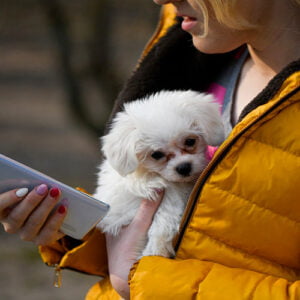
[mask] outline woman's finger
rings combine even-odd
[[[46,198],[43,199],[43,200],[37,208],[32,212],[30,216],[26,221],[21,229],[19,234],[22,240],[30,241],[34,240],[39,233],[41,229],[45,224],[50,215],[58,201],[60,193],[58,189],[54,188],[50,190],[50,191]]]
[[[129,226],[135,226],[140,228],[141,229],[148,230],[152,223],[153,218],[158,208],[159,207],[164,195],[164,190],[157,190],[157,198],[155,201],[146,199],[143,199],[139,208],[132,222]]]
[[[144,248],[147,238],[147,234],[148,230],[151,225],[154,216],[163,198],[164,194],[164,190],[157,190],[157,198],[155,201],[146,199],[142,200],[139,208],[132,222],[127,226],[123,227],[119,234],[115,236],[106,233],[106,242],[108,257],[108,263],[111,283],[120,295],[122,295],[125,299],[129,299],[129,295],[128,276],[130,268],[140,255],[143,248]]]
[[[47,245],[51,244],[65,235],[59,231],[67,214],[67,203],[63,202],[63,203],[59,205],[55,212],[50,216],[36,238],[35,237],[34,242],[38,245]]]
[[[22,189],[14,190],[13,190],[0,194],[0,221],[5,218],[6,218],[7,214],[12,210],[10,208],[12,207],[24,199],[24,198],[28,192],[28,189],[26,188],[20,188]]]
[[[14,207],[8,215],[3,222],[4,227],[6,232],[10,233],[14,233],[18,231],[23,225],[26,220],[38,205],[39,205],[46,195],[48,191],[48,187],[44,184],[41,185],[32,190],[18,205]],[[16,191],[17,195],[20,190]]]

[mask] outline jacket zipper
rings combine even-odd
[[[53,286],[57,288],[60,288],[62,285],[62,272],[61,272],[62,270],[59,264],[55,264],[54,266],[53,264],[54,270],[54,275]]]
[[[83,271],[78,270],[74,268],[68,267],[63,267],[58,263],[56,264],[47,264],[47,266],[52,267],[54,268],[53,281],[53,286],[57,288],[60,288],[62,285],[62,271],[65,270],[69,270],[76,271],[76,272],[84,274],[91,275],[90,273]]]
[[[299,87],[289,93],[279,100],[265,112],[261,116],[254,120],[238,133],[229,140],[222,145],[218,150],[218,151],[202,173],[195,185],[194,191],[191,195],[188,201],[185,212],[184,212],[180,226],[178,235],[174,238],[174,247],[176,252],[177,252],[183,237],[185,231],[193,214],[197,201],[205,183],[215,168],[220,163],[231,148],[244,133],[248,131],[254,125],[265,117],[283,103],[295,94],[300,91],[300,87]]]

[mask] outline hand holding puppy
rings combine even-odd
[[[130,224],[122,229],[117,236],[110,234],[106,234],[106,240],[108,257],[110,280],[115,290],[125,299],[129,299],[129,295],[128,276],[130,269],[140,256],[140,251],[146,246],[148,230],[150,228],[153,218],[163,198],[163,191],[160,192],[159,197],[156,201],[142,200],[141,204],[136,215]]]

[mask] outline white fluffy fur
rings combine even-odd
[[[110,204],[110,211],[98,226],[102,231],[117,235],[122,226],[127,225],[132,221],[143,198],[153,201],[158,198],[156,189],[165,188],[164,198],[154,218],[148,234],[148,239],[145,249],[141,250],[142,256],[151,255],[160,255],[168,257],[174,255],[172,244],[173,238],[178,231],[181,218],[190,192],[195,181],[207,163],[205,154],[207,145],[217,146],[224,140],[224,131],[218,107],[212,96],[191,91],[163,91],[124,105],[124,111],[118,113],[113,121],[110,132],[102,138],[103,144],[102,150],[106,159],[101,166],[99,174],[98,186],[94,196],[99,199]],[[177,167],[187,162],[192,168],[190,173],[183,175],[178,173]],[[166,155],[161,159],[152,159],[151,154],[156,151],[160,151]],[[186,146],[188,138],[195,140],[195,147]]]

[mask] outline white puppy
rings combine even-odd
[[[106,159],[103,163],[99,173],[98,186],[94,196],[99,199],[110,204],[111,208],[106,217],[97,226],[104,232],[117,235],[122,226],[129,224],[135,215],[143,198],[155,201],[158,189],[165,189],[164,198],[154,218],[148,234],[148,239],[145,249],[141,252],[143,256],[151,255],[174,256],[172,241],[178,231],[181,218],[190,192],[195,181],[207,164],[206,153],[207,145],[217,146],[224,140],[224,131],[218,107],[212,96],[191,91],[163,91],[124,105],[124,111],[118,113],[114,119],[109,133],[103,137],[103,152]]]

